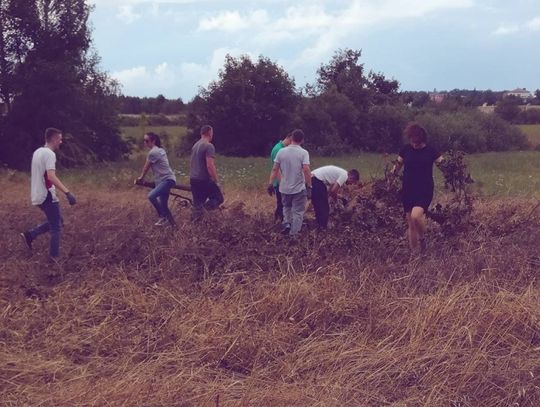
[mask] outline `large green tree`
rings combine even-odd
[[[118,85],[99,69],[99,58],[92,48],[88,19],[91,9],[84,0],[0,0],[0,9],[2,18],[0,52],[0,98],[8,106],[7,113],[0,124],[0,136],[5,140],[4,147],[0,153],[0,160],[14,167],[27,168],[32,150],[43,142],[43,129],[52,126],[60,128],[69,140],[60,154],[61,161],[67,164],[76,164],[92,160],[110,160],[120,158],[127,150],[126,144],[121,140],[117,124],[117,110],[113,96],[118,94]]]
[[[386,151],[390,148],[395,150],[395,124],[404,122],[397,117],[401,112],[390,107],[400,102],[398,81],[386,78],[382,73],[365,72],[364,64],[360,62],[361,50],[344,49],[337,51],[328,63],[322,65],[318,70],[318,77],[315,85],[306,87],[308,99],[303,102],[299,111],[303,127],[309,129],[308,136],[317,141],[319,145],[326,146],[323,151],[338,152],[351,147],[357,149]],[[392,142],[378,143],[381,136],[391,134]],[[389,126],[385,121],[385,113],[392,122],[392,131],[389,130]],[[315,123],[324,131],[319,134]],[[315,111],[319,112],[313,117]]]
[[[211,124],[215,130],[215,145],[220,153],[228,155],[246,156],[251,155],[266,155],[273,144],[291,130],[291,121],[298,99],[294,82],[282,68],[269,59],[261,56],[254,62],[248,55],[235,58],[228,55],[217,81],[212,82],[207,89],[201,89],[200,94],[191,102],[191,113],[188,118],[188,125],[191,130],[184,147],[189,147],[190,143],[197,139],[200,126],[204,124]]]

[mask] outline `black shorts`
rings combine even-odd
[[[429,207],[432,201],[433,197],[433,189],[419,192],[415,191],[403,191],[402,200],[403,207],[405,213],[410,213],[414,207],[420,207],[424,209],[424,213],[427,213]]]

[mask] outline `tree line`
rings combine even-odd
[[[185,110],[186,106],[181,98],[173,99],[168,99],[160,94],[156,97],[139,97],[119,95],[116,99],[119,106],[119,110],[121,114],[132,114],[136,115],[141,114],[147,114],[157,115],[161,114],[166,115],[177,115],[183,113]]]
[[[58,156],[63,165],[76,165],[98,160],[117,160],[128,156],[130,144],[121,138],[119,126],[130,118],[119,114],[151,114],[152,120],[168,120],[164,115],[178,115],[178,123],[186,124],[189,130],[181,149],[188,150],[201,125],[211,123],[216,130],[216,147],[221,154],[244,156],[267,154],[271,145],[292,129],[300,127],[306,131],[309,149],[318,154],[338,154],[354,150],[389,152],[396,151],[402,143],[402,128],[407,121],[418,120],[429,130],[438,148],[457,148],[472,152],[480,151],[527,148],[525,136],[507,122],[521,119],[512,116],[514,107],[501,109],[498,115],[486,116],[471,107],[494,100],[500,96],[492,91],[452,91],[440,105],[426,99],[426,92],[400,92],[400,82],[379,72],[367,71],[361,59],[361,50],[339,49],[330,60],[319,67],[315,82],[299,88],[293,79],[281,66],[264,56],[254,59],[247,56],[227,57],[217,79],[204,88],[186,105],[181,99],[167,99],[162,95],[152,98],[140,98],[121,95],[120,85],[99,68],[100,59],[93,46],[88,20],[92,7],[83,0],[0,0],[0,138],[4,147],[0,151],[0,163],[15,168],[28,168],[32,151],[43,142],[43,130],[48,127],[61,128],[67,141]],[[528,120],[534,122],[536,118],[529,114]]]
[[[468,152],[497,151],[528,148],[528,143],[525,135],[501,116],[484,114],[458,94],[444,98],[442,102],[428,101],[414,103],[415,93],[399,91],[400,83],[378,72],[367,71],[361,60],[361,50],[344,49],[336,51],[331,60],[319,67],[315,82],[299,89],[285,70],[264,56],[254,61],[248,55],[235,58],[228,56],[217,80],[201,90],[188,106],[187,125],[190,130],[180,150],[187,151],[198,136],[198,130],[204,123],[212,123],[216,132],[215,147],[223,154],[245,156],[266,154],[273,143],[294,128],[301,128],[306,132],[308,149],[318,154],[331,155],[354,151],[397,152],[403,143],[402,132],[406,123],[413,120],[420,122],[430,133],[431,143],[441,150],[456,149]]]

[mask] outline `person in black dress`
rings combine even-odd
[[[426,220],[425,215],[432,201],[434,189],[433,170],[433,163],[439,164],[443,159],[440,153],[434,148],[427,144],[427,132],[419,123],[412,122],[407,125],[404,131],[405,136],[410,142],[402,148],[397,159],[397,163],[393,170],[394,174],[403,166],[404,170],[403,174],[402,201],[408,224],[408,237],[410,247],[412,251],[419,249],[424,252],[426,246],[425,234],[426,230]]]

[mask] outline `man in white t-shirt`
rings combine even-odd
[[[37,206],[46,214],[47,221],[28,231],[21,233],[21,236],[26,246],[31,250],[33,240],[42,234],[49,232],[50,236],[49,256],[56,259],[59,255],[60,233],[62,225],[62,220],[58,198],[56,194],[56,188],[64,193],[70,205],[75,205],[76,201],[74,196],[56,175],[56,156],[55,151],[59,148],[62,143],[62,134],[60,130],[53,128],[48,128],[45,132],[45,145],[37,149],[33,154],[31,168],[31,197],[32,205]]]
[[[269,181],[269,188],[278,177],[281,171],[281,177],[279,185],[279,191],[282,195],[283,211],[283,233],[288,234],[292,237],[296,237],[300,231],[302,226],[308,194],[307,190],[311,188],[311,175],[310,168],[309,153],[300,146],[304,140],[304,134],[302,130],[297,129],[292,132],[291,141],[290,145],[279,150],[274,160],[274,164]]]
[[[347,171],[337,166],[330,165],[324,166],[312,171],[312,204],[314,209],[317,222],[320,228],[327,228],[330,209],[329,202],[329,196],[335,199],[340,188],[346,184],[353,184],[359,182],[359,172],[354,169]]]

